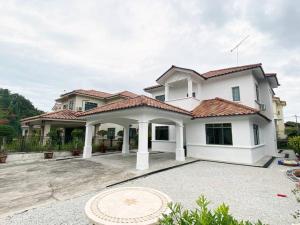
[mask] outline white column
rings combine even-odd
[[[83,158],[90,158],[92,155],[92,140],[93,136],[94,126],[90,124],[86,124],[85,139],[85,141],[83,153]]]
[[[188,97],[192,97],[193,89],[192,80],[190,77],[188,80]]]
[[[26,130],[28,132],[28,128],[29,130],[28,126],[22,126],[22,136],[25,137],[26,135]],[[27,133],[27,134],[28,134],[29,133]]]
[[[169,85],[167,84],[165,84],[165,101],[168,101],[169,99]]]
[[[125,125],[124,127],[123,134],[123,141],[122,150],[122,154],[129,154],[129,125]]]
[[[185,154],[183,146],[183,125],[181,124],[176,124],[176,160],[179,161],[184,161],[185,159]]]
[[[141,170],[145,170],[149,168],[149,161],[148,142],[148,121],[139,121],[139,125],[138,142],[139,140],[138,147],[137,158],[136,165],[136,169]]]
[[[51,127],[51,125],[46,123],[47,124],[44,124],[43,128],[42,126],[43,132],[42,130],[43,138],[43,145],[46,145],[47,141],[48,141],[49,137],[47,136],[50,131]]]

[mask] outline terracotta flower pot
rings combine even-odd
[[[295,171],[294,169],[294,176],[299,177],[300,177],[300,169],[296,169]]]
[[[72,156],[80,156],[81,151],[77,149],[73,149],[75,150],[72,150]]]
[[[44,159],[52,159],[53,157],[53,152],[44,152]]]
[[[0,157],[0,163],[6,163],[7,155],[8,154],[1,154]]]

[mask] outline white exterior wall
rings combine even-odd
[[[202,119],[194,120],[186,124],[186,134],[187,156],[192,157],[199,158],[209,160],[224,161],[229,162],[250,164],[254,163],[266,155],[265,152],[265,143],[255,146],[253,139],[253,130],[251,120],[247,117],[232,117],[230,118],[206,119]],[[233,145],[214,145],[206,144],[206,137],[205,124],[209,123],[232,123],[232,133]],[[263,132],[260,128],[261,133]]]
[[[245,71],[237,74],[218,77],[207,80],[203,83],[202,87],[202,91],[201,100],[212,99],[218,97],[228,100],[232,101],[232,87],[239,86],[240,90],[240,103],[254,108],[258,107],[255,101],[256,98],[254,78],[252,74],[251,75],[249,71]]]

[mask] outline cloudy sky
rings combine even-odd
[[[293,0],[273,0],[269,1],[241,0],[215,0],[133,1],[102,1],[98,0],[80,1],[47,0],[26,1],[0,0],[0,86],[22,94],[28,98],[39,108],[46,111],[50,110],[56,97],[63,92],[81,88],[94,89],[110,92],[125,90],[142,93],[143,87],[154,84],[155,79],[172,65],[192,68],[200,72],[236,65],[236,55],[230,52],[231,48],[246,36],[251,35],[240,48],[239,65],[261,62],[266,72],[277,72],[281,87],[276,90],[276,94],[288,102],[285,112],[287,117],[300,112],[300,2]]]

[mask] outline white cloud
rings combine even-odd
[[[115,91],[127,89],[141,93],[143,87],[154,83],[155,79],[173,64],[192,68],[202,72],[212,69],[235,65],[235,54],[228,52],[239,40],[249,34],[250,38],[240,47],[240,64],[262,62],[266,71],[277,72],[282,86],[276,92],[289,103],[285,114],[299,114],[297,87],[300,81],[296,76],[300,71],[295,65],[299,62],[299,43],[293,41],[300,33],[292,26],[275,27],[277,22],[284,26],[291,20],[286,17],[290,11],[292,19],[298,19],[295,3],[291,4],[283,0],[267,1],[263,4],[259,1],[245,1],[229,0],[225,5],[223,1],[120,1],[9,1],[0,3],[0,75],[2,85],[25,95],[39,107],[45,110],[49,110],[55,97],[64,89],[69,90],[77,88],[91,88],[107,91]],[[288,39],[292,44],[285,44]]]

